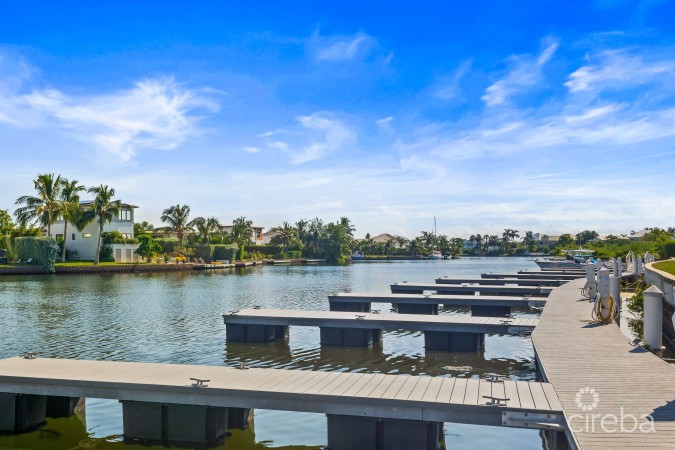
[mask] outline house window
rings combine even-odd
[[[83,238],[91,238],[91,233],[83,233]]]
[[[261,240],[262,238],[262,231],[260,230],[255,230],[255,239],[257,240]]]
[[[123,209],[119,211],[119,220],[124,221],[131,221],[132,219],[132,211],[128,209]]]
[[[74,241],[76,236],[75,233],[72,233],[72,238],[70,239]]]

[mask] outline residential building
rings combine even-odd
[[[406,242],[406,239],[396,235],[392,235],[387,233],[382,233],[382,234],[372,237],[373,242],[377,243],[381,243],[385,244],[389,242],[392,248],[400,248],[404,247],[404,242]]]
[[[628,236],[629,241],[633,242],[638,241],[643,241],[645,236],[650,230],[646,229],[642,229],[642,230],[632,233]]]
[[[251,236],[250,240],[251,244],[256,245],[263,245],[263,227],[251,226]],[[232,224],[227,226],[221,226],[221,231],[226,233],[231,234],[233,228]]]
[[[551,248],[555,247],[557,245],[561,235],[549,235],[536,233],[533,236],[535,244],[540,248],[542,247]]]
[[[281,235],[281,233],[279,232],[270,230],[266,232],[262,233],[262,244],[265,245],[269,245],[274,237]]]
[[[67,246],[67,250],[74,251],[78,253],[80,260],[94,260],[96,256],[96,251],[98,243],[99,225],[98,220],[96,219],[79,231],[71,222],[68,223],[66,231],[68,233]],[[103,233],[118,231],[125,238],[134,238],[134,211],[138,206],[123,203],[118,215],[109,223],[104,224]],[[116,244],[113,248],[113,256],[116,262],[132,262],[138,260],[138,255],[134,252],[138,245],[121,244]],[[51,227],[51,236],[57,239],[64,237],[65,220],[59,218]],[[80,209],[86,210],[90,208],[93,202],[91,201],[84,201],[80,202]]]

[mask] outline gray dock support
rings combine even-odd
[[[484,350],[485,346],[485,335],[480,333],[460,332],[425,331],[425,349],[435,351],[471,352],[480,352]]]
[[[229,408],[228,412],[227,427],[229,429],[244,429],[248,428],[251,422],[253,415],[253,409],[249,408]]]
[[[342,346],[367,347],[381,340],[382,330],[376,329],[344,328],[330,327],[320,327],[320,341],[321,345],[334,346]]]
[[[85,399],[82,397],[47,396],[46,412],[46,416],[52,418],[57,418],[68,417],[74,414],[76,411],[84,408]]]
[[[351,450],[355,449],[364,450],[408,450],[412,449],[421,450],[436,450],[443,441],[443,424],[438,422],[432,422],[412,420],[388,419],[383,419],[368,417],[333,415],[327,415],[328,421],[328,448],[332,450]]]
[[[260,325],[226,324],[226,339],[231,342],[256,343],[268,343],[274,341],[288,338],[288,326]]]
[[[471,312],[472,316],[489,317],[505,317],[511,314],[511,306],[498,306],[476,305],[471,305]]]
[[[17,433],[32,430],[44,424],[46,415],[47,397],[40,395],[30,395],[6,393],[0,393],[0,431]]]
[[[439,311],[439,304],[427,304],[405,303],[398,303],[394,305],[397,307],[398,313],[403,314],[419,314],[434,315],[438,315]]]
[[[228,408],[197,405],[184,405],[129,401],[120,401],[123,405],[123,426],[125,439],[134,439],[158,442],[166,442],[180,444],[205,445],[215,443],[227,436],[228,427]]]
[[[329,307],[330,311],[336,311],[359,312],[371,312],[371,302],[329,302]]]

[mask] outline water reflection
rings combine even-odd
[[[319,328],[292,327],[289,341],[263,345],[227,343],[221,315],[227,311],[260,305],[271,308],[328,310],[327,296],[339,292],[389,293],[390,284],[401,281],[432,282],[438,276],[474,277],[483,272],[512,272],[537,268],[524,258],[465,258],[453,261],[405,262],[343,266],[267,266],[214,272],[100,275],[1,277],[0,282],[0,358],[36,351],[43,357],[55,357],[212,365],[234,365],[241,361],[253,366],[263,367],[443,376],[480,377],[486,373],[499,372],[516,379],[535,379],[534,354],[529,338],[494,335],[487,336],[485,352],[479,354],[463,353],[425,352],[423,333],[402,330],[386,332],[381,343],[372,348],[336,348],[319,346]],[[121,409],[116,401],[88,401],[86,426],[81,420],[77,429],[73,428],[76,418],[51,420],[41,432],[0,437],[0,448],[42,449],[47,448],[137,448],[121,441]],[[236,433],[221,448],[255,449],[260,448],[316,448],[326,441],[325,419],[322,415],[256,410],[256,431]],[[542,448],[537,432],[484,427],[480,428],[447,424],[454,448],[504,447],[505,443],[515,439],[513,448]],[[468,314],[468,308],[442,307],[441,314]],[[537,317],[533,310],[519,309],[516,315]],[[385,310],[391,306],[383,304],[376,307]]]

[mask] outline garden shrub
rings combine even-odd
[[[300,251],[289,251],[288,254],[290,259],[300,259],[302,256],[302,252]]]
[[[41,265],[46,269],[48,273],[55,273],[55,261],[57,253],[59,249],[53,237],[21,237],[14,240],[14,249],[17,257],[23,260],[31,259],[33,264]]]
[[[161,253],[166,254],[174,254],[179,247],[179,241],[176,239],[162,239],[158,238],[154,240],[162,247]]]
[[[211,256],[211,260],[224,260],[233,261],[237,252],[237,245],[213,245],[212,248],[213,248]]]

